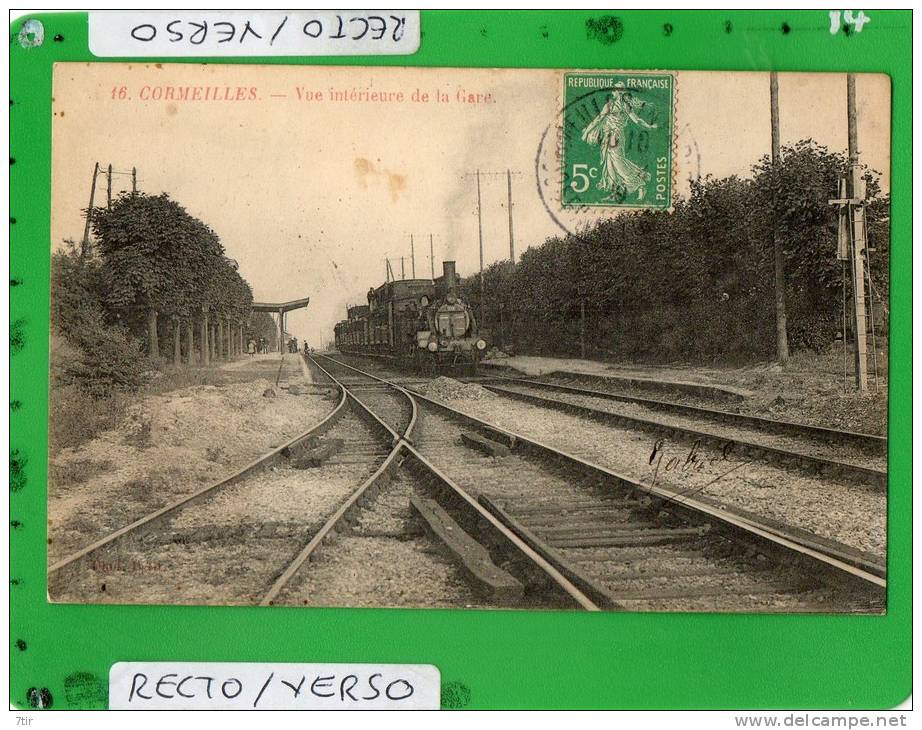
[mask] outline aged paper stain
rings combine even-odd
[[[355,174],[359,184],[363,189],[367,189],[370,183],[379,178],[383,178],[390,194],[392,202],[396,202],[401,194],[406,188],[406,175],[396,173],[383,168],[377,168],[369,159],[359,157],[355,159],[354,166]]]

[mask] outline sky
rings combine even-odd
[[[384,282],[386,257],[399,278],[402,255],[407,278],[412,271],[410,235],[414,235],[417,277],[429,276],[429,234],[433,237],[436,276],[444,259],[455,259],[461,275],[475,274],[479,266],[477,199],[474,171],[497,172],[481,177],[484,265],[509,257],[506,169],[512,171],[515,254],[562,232],[548,210],[567,223],[535,170],[556,154],[548,142],[560,117],[563,71],[523,69],[447,69],[165,64],[55,64],[52,154],[52,249],[81,236],[95,162],[123,173],[137,167],[138,189],[153,194],[166,193],[215,230],[259,301],[279,302],[311,296],[310,307],[288,314],[288,331],[316,346],[329,337],[348,304],[364,303],[368,288]],[[746,174],[757,159],[770,151],[769,75],[765,72],[676,72],[674,181],[678,195],[687,194],[690,176]],[[845,74],[779,74],[780,135],[784,145],[809,137],[835,151],[847,149]],[[889,190],[890,81],[885,75],[858,75],[856,86],[860,162],[882,173],[884,191]],[[130,187],[130,175],[113,175],[113,194]],[[98,177],[96,205],[105,203],[105,176]],[[618,211],[593,208],[592,217],[609,217]]]

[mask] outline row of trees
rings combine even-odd
[[[263,338],[267,343],[270,351],[275,351],[278,347],[278,329],[277,322],[270,313],[263,311],[253,312],[249,320],[247,331],[247,339],[252,338],[256,342]]]
[[[823,349],[841,332],[844,277],[841,262],[836,260],[837,217],[828,199],[837,197],[838,178],[846,171],[847,157],[807,140],[783,150],[782,163],[774,167],[767,156],[753,166],[750,177],[705,178],[692,184],[690,198],[678,201],[672,212],[631,212],[526,250],[517,264],[498,262],[484,272],[484,319],[496,342],[521,352],[538,354],[631,357],[653,360],[751,360],[775,355],[772,228],[776,225],[784,247],[789,344],[792,349]],[[889,286],[889,197],[881,195],[879,174],[870,171],[865,174],[868,202],[867,215],[875,314],[879,328],[886,330]],[[467,299],[480,311],[480,279],[476,275],[464,281]]]
[[[139,383],[150,359],[161,360],[161,343],[170,343],[172,362],[202,362],[243,352],[253,298],[251,288],[239,274],[236,263],[225,255],[224,248],[214,231],[164,194],[124,193],[107,208],[96,208],[89,212],[96,245],[82,248],[72,243],[52,256],[52,321],[58,332],[81,353],[66,365],[71,380],[98,397]]]
[[[237,270],[236,262],[226,257],[223,246],[214,231],[164,194],[154,196],[127,192],[118,198],[111,207],[93,209],[92,225],[100,258],[106,305],[133,329],[144,319],[148,354],[154,358],[160,358],[161,317],[165,315],[172,333],[174,361],[178,363],[183,350],[180,334],[180,323],[185,325],[187,358],[192,361],[196,324],[200,333],[199,352],[203,360],[242,350],[243,328],[252,304],[252,290]]]

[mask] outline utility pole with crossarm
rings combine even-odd
[[[847,80],[848,168],[848,172],[844,182],[845,196],[830,200],[829,204],[839,206],[839,259],[848,262],[852,293],[852,322],[855,341],[855,381],[858,391],[865,392],[868,387],[867,360],[867,317],[865,293],[865,261],[867,245],[865,221],[865,192],[860,173],[857,134],[857,118],[855,94],[855,76],[848,73]]]

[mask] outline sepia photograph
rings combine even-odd
[[[884,74],[56,62],[53,77],[47,585],[49,600],[60,603],[573,611],[886,614],[891,84]]]

